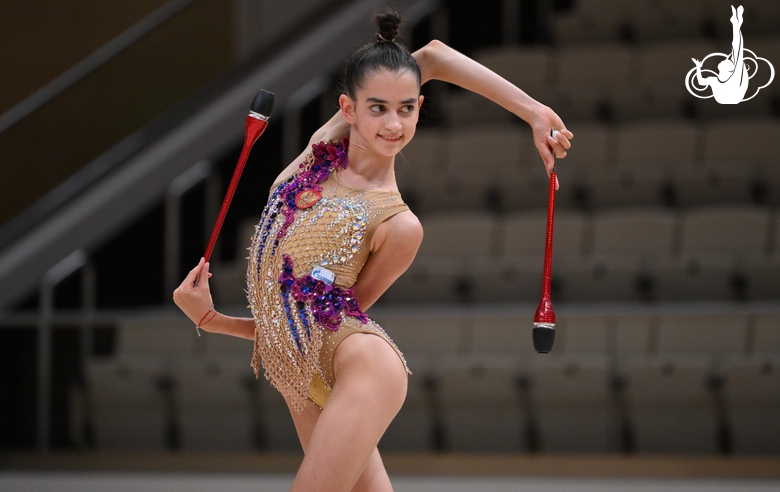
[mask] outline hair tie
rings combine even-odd
[[[376,35],[378,43],[379,42],[394,42],[394,38],[389,40],[385,38],[380,34],[382,33],[377,33]]]

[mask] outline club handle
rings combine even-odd
[[[265,90],[260,90],[250,105],[250,112],[246,119],[245,137],[243,147],[219,213],[204,255],[205,261],[209,261],[222,226],[247,160],[253,146],[268,126],[268,121],[272,112],[275,100],[274,94]],[[197,286],[197,277],[195,282]]]
[[[550,175],[548,199],[548,208],[546,228],[546,235],[543,278],[543,292],[542,297],[550,298],[551,272],[554,222],[555,196],[556,173],[554,168]]]

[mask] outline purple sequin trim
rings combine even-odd
[[[317,184],[326,180],[332,171],[338,167],[346,169],[347,165],[347,157],[348,139],[344,138],[340,144],[330,144],[323,142],[312,145],[314,161],[310,169],[301,172],[288,184],[281,191],[279,195],[284,206],[280,212],[285,216],[285,221],[278,231],[277,237],[282,239],[293,222],[295,213],[298,208],[295,203],[296,197],[301,191],[308,190],[322,191],[322,187]],[[304,167],[303,162],[300,167]]]
[[[365,324],[369,319],[367,315],[361,311],[358,300],[354,295],[353,289],[330,285],[309,275],[298,278],[294,277],[292,260],[288,255],[284,255],[284,261],[283,270],[279,278],[279,282],[283,292],[288,293],[298,302],[303,302],[309,305],[316,320],[331,331],[337,331],[342,320],[342,312],[349,316],[353,316]]]

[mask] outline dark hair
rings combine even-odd
[[[371,42],[358,49],[349,59],[345,68],[340,86],[341,92],[355,99],[358,92],[362,87],[366,77],[383,69],[396,73],[404,71],[408,71],[415,76],[419,86],[421,82],[421,74],[419,66],[408,50],[402,45],[395,41],[398,35],[401,18],[399,12],[388,10],[384,12],[376,14],[374,21],[379,29],[375,42]]]

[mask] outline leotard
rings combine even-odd
[[[262,365],[265,375],[296,411],[301,412],[308,398],[324,408],[334,383],[333,354],[339,343],[352,333],[370,333],[385,339],[398,354],[406,370],[410,373],[401,352],[380,326],[363,313],[351,289],[368,257],[371,238],[379,223],[408,208],[397,191],[354,190],[339,183],[338,172],[346,167],[348,140],[315,144],[298,171],[286,181],[275,184],[252,239],[247,276],[247,295],[255,322],[255,339],[252,365],[257,376]]]

